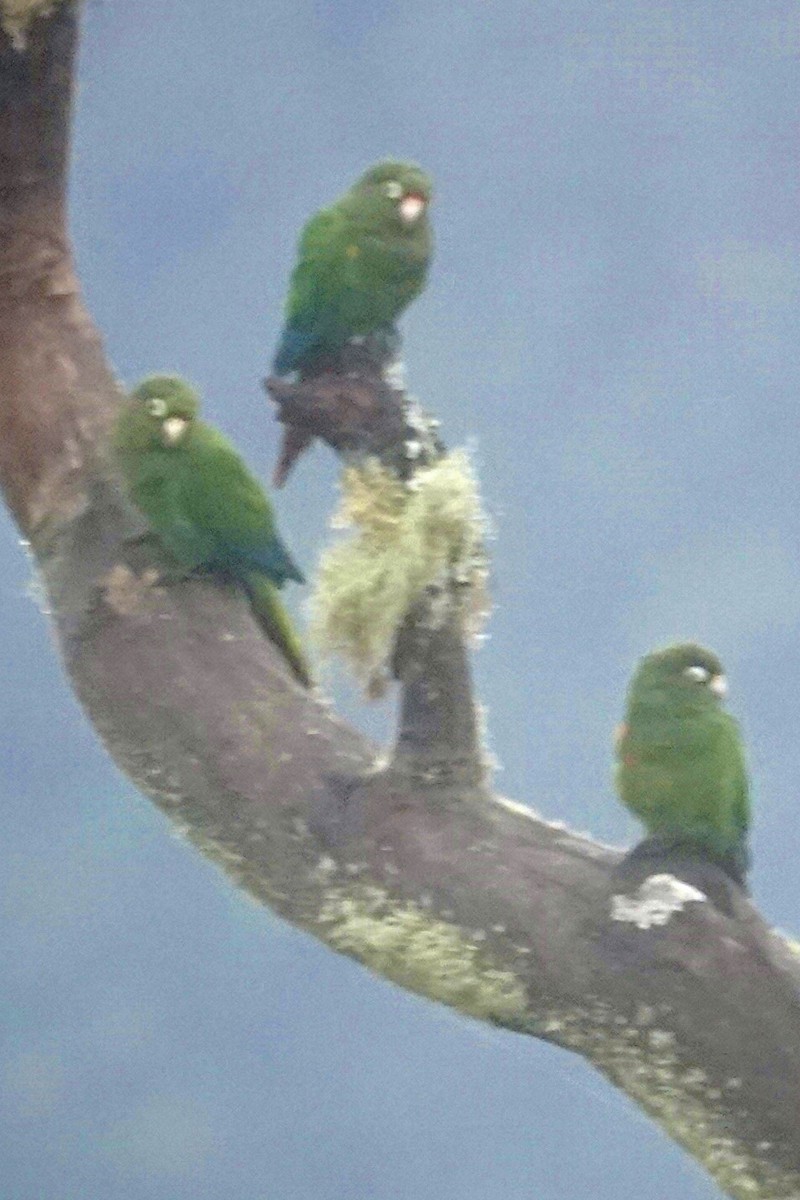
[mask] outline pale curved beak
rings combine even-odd
[[[720,700],[724,700],[728,694],[728,684],[726,676],[722,674],[713,675],[708,685],[712,691]]]
[[[399,204],[399,209],[401,217],[406,223],[411,223],[417,220],[423,212],[426,206],[426,202],[423,197],[415,194],[410,194],[403,197]]]
[[[173,417],[164,420],[161,427],[162,439],[165,445],[170,446],[176,445],[183,435],[189,422],[184,418],[180,417]]]

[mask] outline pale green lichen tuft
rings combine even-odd
[[[0,25],[11,41],[15,49],[21,52],[25,50],[28,29],[32,21],[38,17],[48,15],[56,6],[59,0],[0,0]]]
[[[353,530],[350,536],[322,553],[311,603],[311,636],[324,656],[339,655],[346,661],[370,692],[384,673],[403,620],[424,589],[439,584],[447,605],[456,604],[465,635],[476,636],[488,612],[487,565],[484,546],[488,530],[470,457],[463,451],[454,451],[403,482],[374,459],[345,469],[342,476],[342,500],[332,526]]]
[[[586,1058],[648,1113],[708,1171],[726,1194],[738,1200],[796,1200],[800,1193],[800,1175],[782,1170],[769,1160],[769,1145],[747,1146],[737,1137],[727,1115],[735,1106],[741,1080],[731,1076],[720,1088],[712,1086],[705,1071],[680,1060],[676,1036],[670,1031],[651,1027],[658,1014],[647,1008],[646,1019],[633,1023],[613,1013],[607,1006],[599,1005],[553,1011],[540,1016],[531,1025],[531,1033],[542,1035]]]
[[[328,892],[320,917],[327,939],[335,948],[356,958],[376,972],[413,991],[443,1003],[476,1018],[514,1024],[524,1018],[527,1008],[526,992],[522,982],[512,971],[491,966],[477,943],[457,927],[433,915],[414,903],[394,901],[383,889],[361,886],[350,889],[334,889]]]

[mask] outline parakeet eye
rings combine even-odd
[[[161,398],[155,397],[146,401],[146,408],[151,415],[159,419],[164,417],[167,412],[167,402]]]
[[[706,683],[711,679],[711,674],[709,670],[699,665],[694,665],[686,668],[683,673],[689,678],[701,683]]]
[[[390,180],[383,184],[383,190],[387,197],[394,200],[400,199],[403,194],[403,189],[401,184],[395,180]]]

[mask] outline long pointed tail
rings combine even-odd
[[[296,460],[313,441],[313,436],[304,430],[292,425],[285,425],[278,460],[273,472],[272,483],[275,488],[281,488],[288,477]]]
[[[309,665],[305,656],[300,638],[285,607],[280,600],[276,588],[263,574],[251,572],[244,579],[253,612],[266,634],[280,650],[300,683],[307,688],[311,686],[313,681]]]

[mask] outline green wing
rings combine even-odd
[[[748,774],[742,738],[738,724],[734,719],[726,714],[726,738],[725,755],[730,779],[731,795],[731,816],[735,827],[742,839],[746,838],[750,828],[751,814]]]
[[[186,501],[185,472],[182,459],[162,451],[154,451],[137,456],[136,462],[129,467],[129,483],[131,498],[146,517],[151,528],[160,538],[171,554],[183,565],[191,569],[207,562],[214,552],[216,540],[212,533],[195,520]]]
[[[428,260],[413,243],[402,237],[391,237],[361,228],[351,213],[334,206],[319,213],[309,221],[301,238],[298,262],[292,277],[286,315],[286,327],[313,335],[321,342],[335,344],[356,333],[365,333],[395,320],[398,315],[423,288]]]
[[[275,523],[270,503],[263,489],[234,448],[220,432],[198,422],[182,480],[182,508],[187,519],[213,536],[221,547],[239,550],[257,549],[275,538]]]
[[[292,275],[285,316],[287,324],[299,328],[313,330],[322,315],[330,312],[340,298],[349,270],[349,264],[355,260],[348,257],[348,232],[346,218],[335,206],[320,211],[308,221],[302,233],[298,249],[298,260]]]

